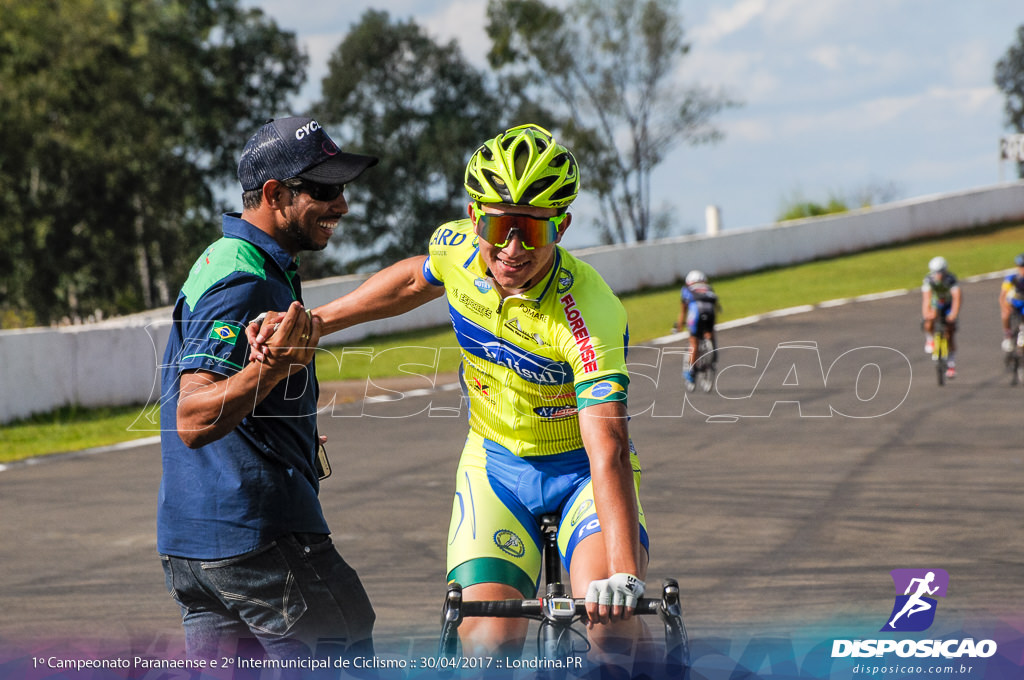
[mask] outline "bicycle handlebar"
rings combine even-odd
[[[472,600],[462,601],[459,607],[462,617],[490,617],[511,618],[523,616],[539,616],[543,614],[543,599],[509,599],[507,600],[492,600],[488,601]],[[639,598],[633,614],[641,615],[657,614],[662,606],[661,599]],[[572,600],[575,610],[575,614],[580,616],[586,614],[586,600],[582,598],[576,598]]]
[[[581,598],[549,597],[541,599],[475,600],[462,600],[462,586],[454,582],[450,584],[442,616],[442,631],[439,643],[439,656],[450,657],[455,654],[458,643],[457,628],[466,617],[495,617],[506,618],[523,617],[541,621],[540,633],[553,628],[571,627],[575,620],[586,615],[586,600]],[[665,579],[662,585],[662,598],[640,598],[633,611],[637,615],[658,615],[665,627],[665,650],[667,667],[671,675],[680,675],[690,664],[689,642],[682,619],[678,585],[674,579]]]

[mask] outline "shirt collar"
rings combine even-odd
[[[558,280],[561,268],[562,252],[561,246],[556,246],[555,253],[550,270],[540,282],[525,294],[529,299],[540,300],[553,288]]]
[[[280,246],[270,235],[240,217],[240,213],[227,213],[223,215],[222,228],[224,236],[241,239],[251,243],[268,255],[280,268],[284,272],[294,271],[297,266],[297,260]]]

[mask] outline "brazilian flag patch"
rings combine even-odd
[[[576,385],[577,399],[577,406],[581,409],[597,403],[620,401],[624,403],[627,399],[628,376],[619,374],[612,374],[603,378],[599,378]]]
[[[241,327],[237,325],[221,321],[216,321],[213,325],[209,338],[222,341],[231,345],[235,345],[241,333]]]

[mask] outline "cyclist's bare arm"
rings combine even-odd
[[[445,288],[431,284],[423,277],[422,268],[427,256],[416,256],[398,262],[374,274],[353,291],[313,310],[313,315],[323,322],[322,336],[368,321],[395,316],[412,310],[442,295]],[[279,313],[269,313],[258,326],[251,323],[246,328],[247,339],[252,348],[252,359],[262,361],[264,345],[276,330]]]
[[[927,320],[934,317],[934,312],[931,303],[931,291],[926,290],[922,292],[922,318]]]
[[[580,431],[589,458],[596,507],[606,548],[608,571],[607,577],[622,573],[643,579],[645,574],[641,573],[639,522],[632,467],[629,455],[629,440],[625,405],[620,402],[607,402],[592,405],[581,410],[579,416]],[[603,622],[631,616],[633,608],[611,607],[588,601],[587,610],[591,625],[595,622]]]
[[[951,298],[952,300],[950,312],[946,317],[952,322],[958,318],[962,300],[962,294],[961,289],[958,285],[951,288]]]
[[[1000,288],[998,300],[1002,325],[1003,329],[1008,332],[1010,329],[1010,303],[1007,296],[1012,288],[1012,285],[1004,281]]]
[[[424,277],[422,269],[427,256],[416,256],[398,262],[374,274],[355,290],[344,296],[313,310],[314,314],[324,320],[324,333],[328,334],[348,327],[369,321],[398,315],[412,310],[444,294],[444,287],[430,284]]]

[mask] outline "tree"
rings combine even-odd
[[[830,192],[826,204],[806,200],[798,190],[793,196],[783,199],[777,222],[846,212],[853,209],[868,208],[896,200],[904,191],[897,182],[872,179],[852,191],[845,197],[835,192]]]
[[[995,83],[1006,96],[1005,111],[1005,122],[1007,127],[1019,133],[1024,133],[1024,24],[1017,28],[1017,42],[1009,47],[1006,53],[997,63],[995,69]],[[1017,162],[1018,176],[1024,179],[1024,162]]]
[[[836,196],[830,196],[827,203],[823,204],[797,198],[784,205],[776,221],[780,222],[804,218],[821,216],[848,212],[849,208],[844,200]]]
[[[358,249],[346,264],[352,270],[386,264],[414,253],[425,252],[428,237],[439,224],[464,216],[468,202],[463,186],[465,166],[472,152],[485,140],[499,133],[502,104],[488,87],[486,77],[468,64],[454,41],[439,46],[412,21],[392,21],[386,11],[367,10],[330,57],[328,75],[323,79],[322,100],[314,107],[319,120],[340,130],[338,138],[342,148],[380,156],[380,164],[366,172],[352,187],[353,210],[343,221],[344,236]]]
[[[171,302],[200,246],[218,233],[218,207],[212,186],[234,177],[238,151],[247,136],[267,118],[276,114],[304,79],[306,58],[298,51],[293,34],[282,32],[258,10],[241,10],[233,0],[0,0],[4,24],[0,39],[0,306],[24,320],[45,323],[65,317],[128,312]]]
[[[679,66],[689,51],[675,0],[571,0],[563,11],[545,4],[542,0],[489,0],[487,31],[493,43],[488,60],[501,76],[504,89],[519,96],[521,105],[540,101],[560,127],[561,137],[574,150],[585,170],[585,188],[593,188],[603,208],[600,228],[605,242],[643,241],[655,234],[656,224],[665,224],[665,217],[651,214],[651,175],[672,148],[681,142],[696,144],[715,142],[723,136],[711,123],[715,115],[736,103],[705,88],[681,86],[675,77]]]

